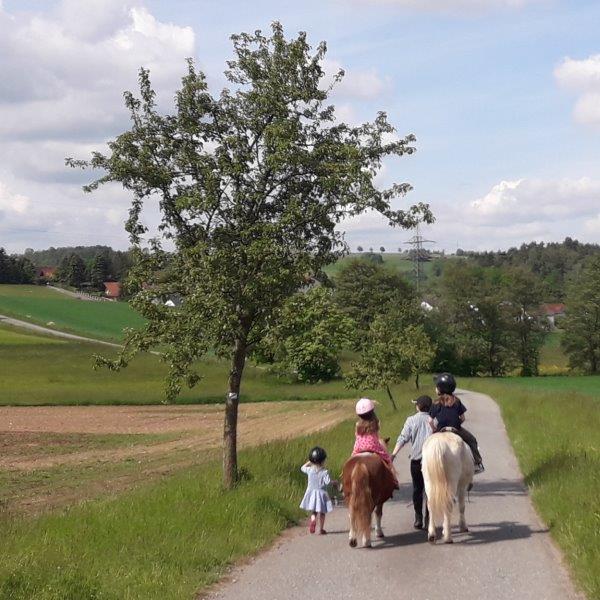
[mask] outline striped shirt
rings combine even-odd
[[[428,412],[419,412],[409,417],[408,417],[400,434],[397,441],[399,448],[410,442],[412,446],[410,458],[413,460],[420,460],[422,456],[422,450],[423,444],[432,432],[429,422],[430,418]]]

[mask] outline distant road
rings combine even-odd
[[[8,325],[25,329],[35,332],[76,341],[81,341],[105,345],[117,348],[122,348],[122,345],[101,340],[86,337],[68,333],[41,326],[31,323],[3,315],[0,315],[0,323],[4,323]]]
[[[533,508],[506,433],[498,406],[489,396],[465,391],[458,394],[467,406],[468,427],[478,436],[487,471],[477,477],[465,513],[470,532],[461,534],[454,528],[454,545],[428,544],[425,531],[414,531],[407,453],[405,448],[395,461],[402,486],[393,501],[386,503],[383,513],[384,540],[374,540],[372,549],[349,549],[347,511],[340,507],[327,517],[328,536],[309,535],[304,527],[286,532],[277,544],[247,565],[234,569],[225,582],[204,597],[226,600],[320,600],[343,599],[452,600],[460,598],[480,600],[572,600],[583,597],[575,589],[547,530],[540,522]]]

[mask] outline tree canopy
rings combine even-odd
[[[420,203],[405,210],[394,210],[390,203],[410,191],[410,184],[400,182],[380,191],[374,181],[384,158],[413,153],[414,135],[393,139],[394,129],[382,111],[373,121],[355,126],[340,121],[328,99],[331,88],[324,81],[325,42],[312,51],[305,32],[288,41],[279,22],[273,24],[270,37],[260,32],[232,36],[234,55],[225,74],[230,86],[213,95],[204,76],[191,61],[176,96],[173,114],[160,113],[147,69],[140,70],[140,96],[127,92],[124,99],[131,116],[131,127],[108,144],[108,153],[95,152],[90,161],[67,160],[72,166],[102,170],[101,176],[85,188],[91,191],[106,183],[119,182],[133,197],[127,226],[136,261],[129,278],[133,306],[148,320],[145,329],[129,333],[118,361],[103,361],[113,368],[124,367],[136,352],[159,344],[170,370],[166,393],[171,400],[183,384],[194,385],[200,378],[193,365],[211,348],[231,363],[226,401],[224,439],[224,482],[231,487],[237,478],[236,430],[242,376],[247,354],[261,339],[275,311],[303,285],[307,274],[314,274],[338,258],[345,249],[342,232],[335,228],[346,218],[372,210],[384,215],[391,226],[412,227],[420,220],[433,221],[428,206]],[[150,234],[142,216],[146,204],[159,205],[161,219],[158,233],[146,246],[143,237]],[[179,293],[185,300],[176,311],[152,302],[158,294]],[[174,250],[168,256],[162,244],[166,239]],[[158,278],[168,261],[168,277]],[[343,78],[342,70],[334,78],[333,86]]]

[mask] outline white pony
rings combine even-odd
[[[429,542],[435,542],[436,536],[436,524],[443,523],[443,542],[452,544],[451,521],[454,499],[457,498],[460,512],[459,525],[461,533],[468,531],[465,519],[465,496],[469,485],[472,481],[474,473],[474,464],[472,452],[466,443],[456,433],[446,432],[440,432],[432,435],[424,442],[422,454],[422,470],[429,511],[428,538]]]

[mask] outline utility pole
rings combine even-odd
[[[415,229],[415,234],[411,239],[403,243],[410,245],[412,248],[413,272],[416,282],[417,294],[420,294],[420,287],[422,276],[421,262],[426,260],[427,256],[423,246],[424,244],[435,243],[434,241],[425,239],[421,234],[419,225],[417,225]]]

